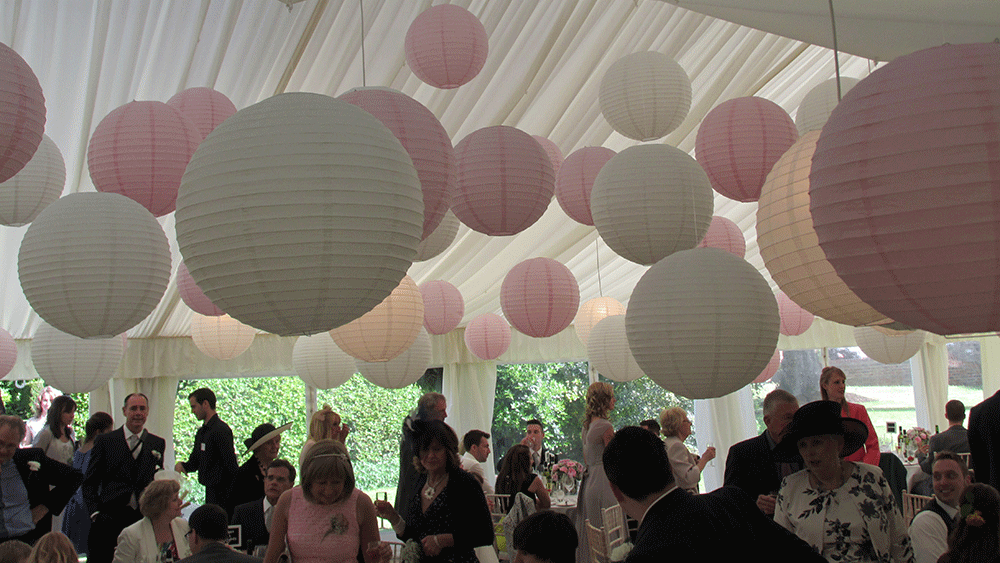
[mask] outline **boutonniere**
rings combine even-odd
[[[159,461],[163,458],[160,452],[152,449],[151,454],[157,461]]]
[[[30,471],[35,472],[39,471],[41,466],[40,462],[36,461],[28,461],[27,465]]]

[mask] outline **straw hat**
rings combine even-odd
[[[253,431],[250,438],[244,440],[247,450],[244,455],[256,449],[260,446],[276,437],[291,427],[292,423],[291,422],[276,428],[273,424],[265,423],[257,426]]]

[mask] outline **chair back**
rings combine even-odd
[[[399,563],[401,560],[401,551],[404,545],[402,542],[395,541],[387,542],[392,550],[392,554],[390,559],[390,563]]]
[[[622,508],[620,504],[616,504],[603,510],[603,528],[605,537],[606,551],[609,556],[616,547],[625,543],[627,534]]]
[[[605,536],[603,529],[594,527],[588,518],[585,522],[585,526],[591,563],[609,563],[609,558]]]
[[[490,508],[491,515],[495,524],[509,511],[511,502],[509,494],[487,494],[486,496],[488,504]]]
[[[971,454],[969,453],[958,453],[957,455],[965,462],[967,468],[968,466],[969,468]]]
[[[903,499],[902,504],[904,520],[908,527],[914,516],[934,497],[921,495],[914,495],[904,491],[902,494]]]

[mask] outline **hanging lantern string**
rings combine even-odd
[[[833,0],[828,0],[831,19],[831,23],[833,39],[833,46],[835,61],[835,68],[838,100],[838,102],[842,99],[841,84],[841,75],[839,61],[839,57],[838,38],[836,28]]]
[[[599,251],[599,247],[600,235],[595,239],[595,255],[597,266],[597,273],[599,289],[599,296],[603,298],[603,292],[601,276],[600,268]]]
[[[361,13],[360,17],[361,23],[361,27],[360,31],[361,37],[362,75],[363,78],[362,83],[363,87],[366,87],[366,74],[365,53],[364,14],[364,9],[363,0],[359,0],[360,9]]]

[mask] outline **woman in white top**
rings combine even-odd
[[[71,465],[76,447],[76,441],[71,425],[75,417],[76,403],[72,398],[66,395],[61,395],[54,399],[47,413],[45,426],[33,437],[32,446],[42,448],[48,457],[65,464]]]
[[[709,461],[715,458],[716,452],[714,447],[708,447],[700,458],[688,450],[683,441],[691,434],[692,424],[685,410],[679,407],[670,407],[660,412],[660,420],[661,432],[665,437],[664,443],[675,479],[676,484],[681,488],[697,493],[702,471]]]

